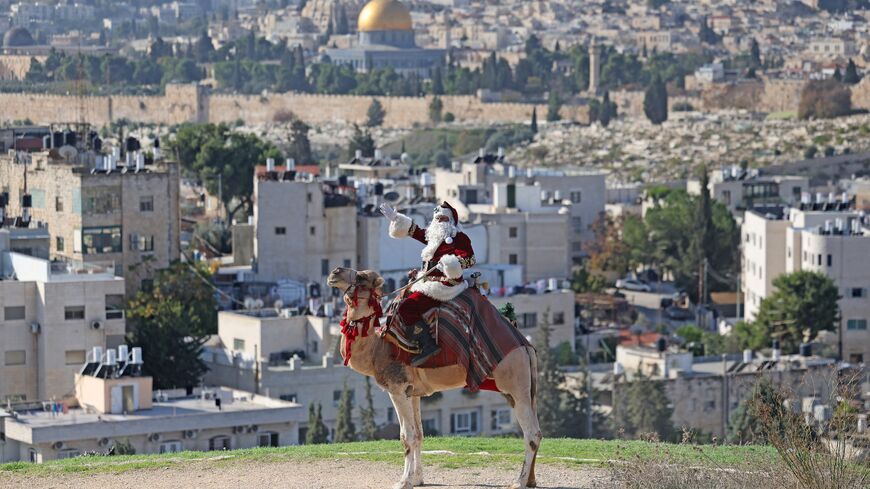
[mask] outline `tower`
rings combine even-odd
[[[588,92],[593,95],[598,93],[600,74],[600,48],[594,41],[590,44],[589,51],[590,74]]]

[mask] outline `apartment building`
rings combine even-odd
[[[300,172],[291,164],[275,167],[274,162],[267,162],[267,167],[258,167],[254,176],[254,260],[253,271],[257,280],[273,282],[283,278],[306,282],[324,283],[330,271],[337,266],[355,267],[357,251],[356,210],[354,188],[325,182]]]
[[[129,151],[125,167],[119,167],[119,151],[106,155],[83,149],[74,132],[66,133],[67,144],[39,152],[0,154],[0,192],[7,193],[9,204],[5,213],[9,216],[30,216],[26,227],[47,229],[51,236],[50,255],[53,260],[80,261],[106,267],[113,266],[118,275],[125,278],[127,295],[132,295],[153,278],[155,271],[166,267],[180,256],[179,174],[177,164],[164,161],[146,164],[144,153]]]
[[[0,229],[0,356],[0,405],[37,400],[56,399],[60,400],[71,396],[74,386],[73,377],[85,360],[86,351],[94,347],[114,347],[122,342],[125,334],[124,303],[124,280],[116,276],[112,267],[100,267],[76,261],[55,262],[10,251],[9,230]]]
[[[756,206],[784,204],[789,205],[800,203],[802,193],[809,191],[809,178],[800,176],[764,176],[754,169],[743,169],[738,166],[729,166],[711,173],[708,185],[711,197],[726,206],[732,213],[752,208]],[[695,195],[700,195],[700,181],[694,178],[687,181],[686,188],[688,193]]]
[[[132,357],[126,357],[127,349],[124,345],[115,357],[113,349],[91,356],[75,379],[75,403],[78,407],[50,402],[20,406],[13,410],[0,410],[0,462],[25,461],[37,463],[80,456],[85,453],[106,453],[119,443],[130,444],[137,454],[148,454],[294,445],[299,443],[298,424],[307,417],[307,411],[297,404],[224,387],[198,388],[188,395],[185,391],[152,391],[152,377],[137,375],[135,349]]]
[[[606,173],[597,171],[569,170],[559,171],[532,169],[520,170],[504,161],[503,155],[480,154],[472,163],[455,163],[451,169],[436,169],[435,174],[435,198],[457,204],[460,212],[475,222],[485,223],[492,221],[491,225],[517,235],[511,239],[519,239],[520,228],[524,226],[529,233],[540,235],[534,227],[549,220],[554,228],[563,228],[565,236],[547,236],[547,242],[560,247],[563,239],[569,259],[566,263],[581,261],[584,255],[582,243],[593,238],[592,225],[605,210],[606,196]],[[565,272],[554,275],[552,270],[546,269],[536,272],[534,266],[527,266],[518,255],[518,263],[526,265],[526,280],[535,280],[544,276],[567,276]],[[489,261],[509,263],[512,253],[494,249]],[[538,251],[530,248],[526,247],[530,256],[538,256]],[[554,213],[566,217],[543,216]],[[541,250],[542,253],[552,254],[552,250]],[[494,241],[500,241],[504,237],[498,236]],[[505,214],[516,214],[508,218]]]
[[[773,292],[772,281],[779,275],[803,270],[819,272],[829,276],[837,286],[841,297],[839,302],[841,319],[838,335],[838,346],[843,359],[859,363],[870,357],[870,333],[867,326],[870,321],[870,297],[867,292],[870,281],[870,264],[866,259],[870,254],[870,233],[866,217],[854,208],[854,203],[844,198],[838,200],[831,196],[817,195],[814,202],[805,194],[802,203],[795,207],[780,207],[749,211],[742,227],[743,281],[745,288],[745,318],[750,321],[756,317],[761,301]]]

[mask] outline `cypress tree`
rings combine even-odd
[[[538,127],[537,116],[536,107],[533,107],[533,110],[531,118],[531,123],[530,127],[533,134],[537,134],[538,132]]]
[[[659,75],[656,75],[647,89],[645,93],[644,102],[644,112],[648,119],[654,124],[660,124],[666,121],[668,117],[668,96],[666,87]]]
[[[335,431],[335,437],[333,441],[337,443],[354,441],[356,438],[356,429],[352,419],[352,391],[348,386],[346,381],[345,381],[339,403]]]
[[[557,365],[557,360],[550,347],[551,329],[548,310],[541,321],[537,340],[535,345],[538,357],[538,377],[536,398],[538,405],[538,415],[541,429],[545,436],[554,437],[579,437],[585,435],[586,419],[587,414],[580,399],[564,387],[565,377]]]
[[[843,78],[843,82],[849,84],[856,84],[860,82],[861,78],[857,71],[857,68],[853,60],[849,58],[845,74]]]
[[[551,90],[548,97],[548,101],[547,122],[553,122],[558,121],[562,118],[559,113],[562,105],[561,99],[557,91]]]
[[[843,82],[843,77],[841,72],[839,68],[839,66],[837,66],[833,74],[833,79],[834,79],[839,82]]]
[[[311,404],[309,408],[309,416],[308,429],[305,442],[307,444],[322,444],[328,442],[328,430],[322,420],[322,406],[318,403],[317,405]]]
[[[753,68],[760,67],[762,63],[760,55],[760,48],[757,40],[753,39],[751,45],[750,53],[751,61],[751,65]]]
[[[444,94],[443,75],[442,67],[438,66],[433,72],[432,77],[430,88],[430,92],[434,95],[440,95]]]

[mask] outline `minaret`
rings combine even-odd
[[[588,91],[591,95],[595,95],[598,93],[600,74],[600,48],[594,41],[590,44],[589,51],[590,74]]]

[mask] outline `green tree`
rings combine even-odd
[[[530,128],[533,134],[537,134],[538,133],[538,129],[537,114],[536,107],[533,107],[533,111],[532,111]]]
[[[841,72],[839,66],[837,66],[832,76],[833,79],[839,82],[843,82],[843,77]]]
[[[352,419],[353,403],[352,396],[353,392],[348,386],[346,381],[345,381],[339,402],[335,430],[335,436],[333,441],[337,443],[346,442],[351,442],[356,440],[356,429]]]
[[[349,143],[347,154],[350,159],[354,158],[357,150],[361,151],[361,156],[370,158],[373,157],[376,148],[375,141],[367,127],[364,132],[358,125],[354,124],[354,133]]]
[[[295,117],[291,124],[290,141],[287,156],[295,159],[296,161],[304,164],[313,162],[314,159],[308,134],[311,127],[299,119]]]
[[[713,45],[718,44],[721,40],[720,36],[710,27],[708,22],[708,18],[705,16],[703,19],[701,27],[699,31],[699,40],[703,43]]]
[[[754,385],[751,396],[741,401],[737,409],[730,414],[727,438],[729,443],[736,444],[755,444],[764,445],[768,443],[766,429],[770,423],[769,414],[778,412],[784,408],[783,404],[785,400],[781,393],[774,387],[768,379],[763,378]]]
[[[309,445],[314,444],[323,444],[328,442],[328,430],[322,419],[322,407],[319,403],[315,406],[313,403],[309,405],[309,413],[308,426],[306,434],[305,443]]]
[[[665,393],[664,385],[661,381],[653,380],[638,373],[632,381],[618,385],[618,390],[613,393],[617,398],[615,411],[612,415],[611,420],[614,431],[624,430],[625,434],[630,437],[635,438],[652,433],[656,434],[660,440],[671,440],[674,436],[674,428],[671,421],[672,409]]]
[[[192,387],[199,384],[202,376],[208,369],[201,358],[202,346],[210,335],[216,333],[217,307],[213,290],[209,285],[211,278],[206,266],[178,262],[159,272],[150,291],[139,291],[128,304],[126,315],[131,330],[129,341],[131,345],[143,347],[144,372],[154,378],[155,388],[164,389],[180,387]]]
[[[535,345],[538,355],[537,410],[541,428],[545,436],[554,437],[579,437],[586,436],[586,418],[588,414],[581,399],[565,387],[565,376],[559,368],[556,354],[550,347],[551,327],[547,318],[549,314],[549,310],[541,321],[539,334]]]
[[[766,332],[767,337],[780,339],[782,350],[788,353],[797,352],[799,344],[806,339],[811,340],[821,331],[832,331],[836,328],[839,316],[838,300],[840,298],[836,284],[827,276],[819,272],[800,271],[781,275],[773,281],[775,292],[761,301],[756,320],[757,324]]]
[[[204,29],[200,36],[195,43],[194,50],[196,61],[202,63],[210,61],[213,53],[214,53],[214,46],[211,39]]]
[[[694,225],[691,235],[692,239],[691,248],[692,255],[690,259],[697,264],[699,277],[705,273],[704,268],[708,265],[713,252],[715,252],[715,244],[716,234],[713,222],[711,199],[709,189],[709,177],[706,165],[702,165],[698,170],[700,193],[695,210]],[[702,296],[698,298],[700,304],[706,304],[707,297]]]
[[[547,122],[552,122],[559,121],[561,118],[560,112],[562,104],[561,98],[559,94],[556,90],[551,90],[548,97],[548,108],[546,118]]]
[[[430,84],[430,93],[434,95],[443,95],[444,93],[443,71],[441,66],[437,66],[434,70],[432,74],[432,78]]]
[[[367,119],[366,126],[371,127],[377,127],[383,124],[386,112],[383,106],[379,100],[373,98],[371,103],[367,111]]]
[[[429,119],[431,122],[436,124],[442,121],[442,114],[444,106],[442,101],[440,97],[436,95],[432,99],[429,105],[428,109],[429,115]]]
[[[845,74],[843,78],[843,82],[847,84],[853,85],[860,82],[861,78],[857,71],[857,68],[853,60],[849,58]]]
[[[365,389],[365,404],[359,406],[361,426],[359,434],[362,441],[371,441],[375,439],[377,428],[375,417],[375,411],[372,394],[371,381],[370,377],[366,376],[365,379],[366,384]]]
[[[661,124],[667,120],[668,116],[668,96],[665,84],[660,77],[656,75],[646,90],[643,104],[646,117],[654,124]]]
[[[751,43],[750,52],[750,60],[752,68],[757,68],[762,66],[762,63],[760,53],[760,49],[759,44],[756,39],[753,39]]]

